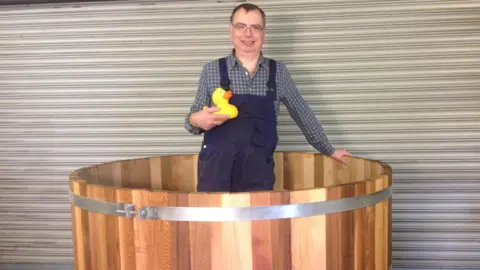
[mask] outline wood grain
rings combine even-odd
[[[391,198],[371,206],[323,215],[287,219],[221,222],[178,221],[131,219],[91,212],[72,206],[72,224],[76,270],[105,269],[136,270],[142,269],[197,270],[283,270],[292,269],[345,270],[387,270],[391,264]],[[277,152],[274,156],[276,183],[273,191],[242,193],[196,193],[197,155],[162,156],[133,160],[116,161],[76,170],[70,174],[70,190],[75,194],[106,202],[133,203],[137,209],[148,206],[219,207],[244,207],[269,206],[335,200],[378,192],[392,185],[392,171],[389,165],[382,162],[354,157],[348,158],[349,165],[343,165],[321,154],[297,152]]]
[[[92,270],[89,252],[90,248],[88,247],[90,239],[89,233],[88,218],[88,213],[87,211],[72,205],[71,207],[72,215],[72,236],[74,244],[73,248],[74,250],[74,254],[75,270]],[[70,190],[75,194],[83,196],[87,196],[87,192],[86,189],[87,185],[86,181],[82,180],[77,176],[72,174],[70,177]]]

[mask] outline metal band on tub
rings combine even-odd
[[[72,204],[82,209],[97,213],[132,218],[136,216],[140,219],[178,221],[202,221],[207,222],[230,221],[266,220],[275,219],[282,219],[306,217],[353,210],[373,205],[385,200],[392,196],[391,186],[378,192],[334,200],[294,204],[275,205],[269,206],[235,207],[193,207],[149,206],[136,209],[134,204],[116,203],[97,200],[78,195],[70,192],[70,200]]]

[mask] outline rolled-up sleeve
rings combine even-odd
[[[192,113],[200,111],[204,106],[208,106],[209,102],[208,98],[207,69],[206,65],[204,65],[202,71],[201,71],[196,95],[188,113],[187,114],[185,120],[185,129],[190,133],[196,135],[201,135],[205,130],[198,128],[191,125],[189,119]]]
[[[285,64],[279,62],[280,80],[281,82],[280,87],[283,94],[282,101],[285,105],[293,119],[299,127],[310,144],[321,153],[331,156],[335,150],[324,133],[323,128],[311,109],[300,93]]]

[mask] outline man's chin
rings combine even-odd
[[[243,46],[243,45],[236,49],[236,50],[241,52],[244,53],[254,53],[259,51],[258,48],[249,46]]]

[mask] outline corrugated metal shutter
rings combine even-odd
[[[183,127],[183,120],[193,98],[199,73],[204,63],[229,53],[228,16],[235,3],[217,3],[213,0],[181,3],[127,3],[77,4],[0,8],[0,263],[30,262],[53,263],[70,263],[72,259],[69,205],[67,198],[67,173],[80,167],[107,161],[163,154],[196,152],[201,138],[188,135]],[[269,19],[265,53],[287,64],[300,90],[311,105],[335,146],[348,148],[356,155],[383,160],[391,164],[394,170],[393,255],[394,267],[480,267],[479,195],[480,167],[479,147],[480,53],[480,1],[282,1],[255,1],[264,8]],[[312,150],[283,107],[281,117],[279,150]]]

